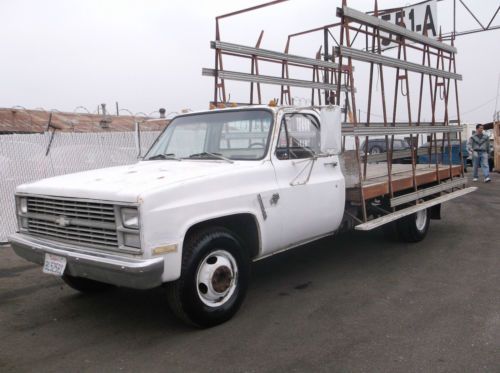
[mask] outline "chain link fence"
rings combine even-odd
[[[49,131],[44,133],[34,134],[10,134],[0,135],[0,243],[6,242],[8,235],[16,231],[17,227],[14,196],[16,186],[21,184],[38,180],[44,178],[93,169],[131,164],[137,162],[140,148],[143,152],[149,148],[160,132],[156,131],[141,131],[139,136],[134,132],[106,132],[85,133]]]

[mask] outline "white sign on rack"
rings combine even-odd
[[[399,25],[401,25],[410,30],[422,34],[426,28],[428,37],[438,37],[437,6],[437,0],[431,0],[426,2],[421,3],[403,8],[397,11],[381,15],[380,19]],[[394,41],[396,37],[388,33],[381,32],[382,40],[382,46],[387,48],[397,45]]]

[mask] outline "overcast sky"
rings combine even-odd
[[[40,108],[72,111],[80,105],[94,111],[97,105],[103,102],[114,108],[115,101],[130,111],[150,113],[163,106],[170,112],[188,108],[195,110],[206,108],[213,95],[212,79],[200,76],[202,67],[213,67],[214,55],[208,44],[214,37],[214,16],[264,2],[252,0],[186,0],[182,1],[152,0],[43,0],[0,0],[0,38],[2,46],[0,77],[0,107],[23,106],[27,108]],[[222,22],[222,40],[249,45],[254,45],[261,29],[265,30],[262,48],[283,50],[287,35],[293,32],[336,22],[335,8],[340,5],[340,0],[294,0],[247,16],[239,16]],[[457,41],[457,69],[465,78],[460,84],[460,102],[463,121],[491,121],[494,110],[500,71],[500,30],[460,37]],[[320,34],[299,40],[292,45],[291,53],[312,57],[323,41]],[[465,1],[483,23],[487,25],[500,0]],[[438,22],[445,32],[451,30],[451,0],[438,3]],[[457,22],[459,30],[479,28],[461,7]],[[350,0],[349,6],[365,11],[372,10],[373,1]],[[409,5],[409,1],[379,0],[379,8]],[[248,101],[248,97],[236,97],[242,93],[241,86],[235,85],[234,91],[229,87],[235,101]],[[362,89],[363,81],[356,80],[358,91]],[[270,97],[277,97],[276,91],[272,91]],[[500,14],[494,23],[500,24]]]

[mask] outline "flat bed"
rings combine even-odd
[[[366,177],[360,184],[359,177],[346,178],[347,182],[347,186],[346,197],[348,201],[360,202],[361,197],[359,187],[363,188],[364,199],[367,200],[383,196],[389,194],[389,180],[387,166],[386,162],[376,164],[367,164],[367,170]],[[416,181],[417,187],[422,187],[426,185],[433,184],[461,176],[461,165],[446,165],[440,164],[437,168],[435,164],[416,164]],[[412,164],[392,164],[391,180],[392,189],[395,193],[407,190],[412,193],[414,187],[413,182]]]

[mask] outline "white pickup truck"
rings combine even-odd
[[[340,107],[308,108],[254,106],[193,113],[176,117],[158,138],[142,161],[133,165],[90,171],[51,178],[19,186],[16,192],[19,231],[8,238],[18,256],[43,266],[43,272],[59,275],[69,286],[84,292],[103,290],[115,286],[146,289],[166,285],[169,303],[174,312],[184,320],[203,327],[215,325],[230,319],[242,304],[248,285],[251,262],[326,236],[359,223],[359,203],[346,204],[346,181],[342,168]],[[433,210],[441,200],[435,202],[402,214],[397,226],[402,239],[417,241],[425,237]]]

